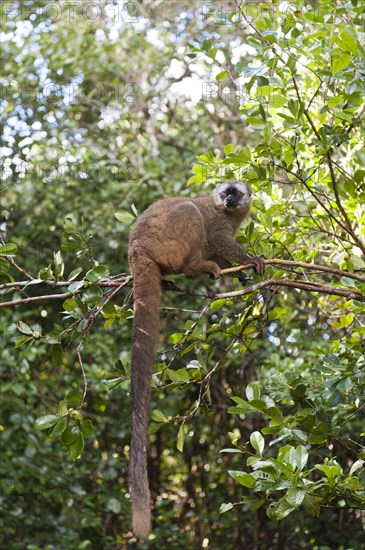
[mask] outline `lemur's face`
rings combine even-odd
[[[215,191],[214,196],[216,204],[220,204],[224,206],[224,208],[231,209],[239,207],[246,207],[251,204],[252,190],[250,187],[236,180],[231,180],[219,185]]]

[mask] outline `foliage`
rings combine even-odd
[[[215,182],[235,175],[255,190],[253,220],[241,229],[237,239],[250,253],[265,254],[267,267],[263,280],[248,271],[248,279],[213,283],[202,276],[189,280],[179,275],[163,292],[161,351],[152,382],[151,481],[156,513],[156,530],[139,548],[301,548],[358,550],[362,547],[365,503],[364,430],[365,176],[363,138],[363,5],[357,0],[344,3],[297,1],[293,3],[213,2],[95,3],[91,6],[29,1],[3,5],[4,71],[2,106],[5,121],[2,154],[4,205],[1,222],[0,289],[2,300],[2,433],[3,439],[2,546],[15,548],[121,548],[133,544],[126,476],[129,448],[129,359],[132,310],[126,253],[127,233],[139,211],[159,197],[177,194],[189,195],[211,189]]]

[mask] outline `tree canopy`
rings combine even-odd
[[[1,83],[2,127],[2,196],[0,257],[2,400],[2,546],[16,549],[97,548],[184,548],[360,550],[363,546],[365,515],[364,421],[365,399],[365,288],[364,5],[360,0],[315,2],[168,0],[81,2],[24,1],[2,3],[3,74]],[[150,477],[155,506],[155,528],[147,541],[136,543],[131,528],[127,475],[130,429],[130,339],[133,309],[127,254],[128,233],[137,215],[159,197],[210,193],[216,182],[236,177],[254,189],[254,207],[250,220],[240,229],[237,240],[251,254],[263,254],[267,270],[261,278],[246,264],[247,280],[176,276],[162,286],[161,337],[152,384],[153,401],[150,434]]]

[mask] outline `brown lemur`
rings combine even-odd
[[[151,529],[150,495],[147,471],[147,452],[151,378],[159,332],[159,315],[161,276],[180,273],[191,275],[206,272],[218,279],[221,275],[221,268],[231,265],[226,260],[241,264],[253,262],[257,273],[262,275],[265,267],[264,260],[258,256],[248,256],[235,240],[233,236],[250,211],[252,200],[252,189],[234,179],[218,185],[211,196],[201,196],[191,199],[179,197],[163,199],[151,205],[136,221],[129,238],[129,261],[133,277],[134,307],[131,366],[132,422],[131,444],[129,470],[129,490],[131,496],[134,534],[139,537],[146,537]]]

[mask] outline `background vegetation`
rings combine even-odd
[[[2,548],[26,549],[146,548],[359,549],[363,547],[365,515],[364,422],[365,367],[365,243],[363,1],[311,2],[149,1],[117,2],[38,2],[2,3],[3,74],[1,99],[3,112],[1,245],[2,483]],[[256,193],[251,221],[242,229],[238,240],[251,252],[267,257],[266,275],[260,280],[248,266],[246,285],[233,278],[214,283],[205,277],[174,277],[177,287],[163,291],[162,335],[153,385],[153,421],[151,426],[150,473],[156,513],[154,534],[138,545],[132,535],[126,477],[130,426],[129,361],[132,308],[127,259],[127,236],[135,215],[159,197],[203,193],[233,174],[251,185]]]

